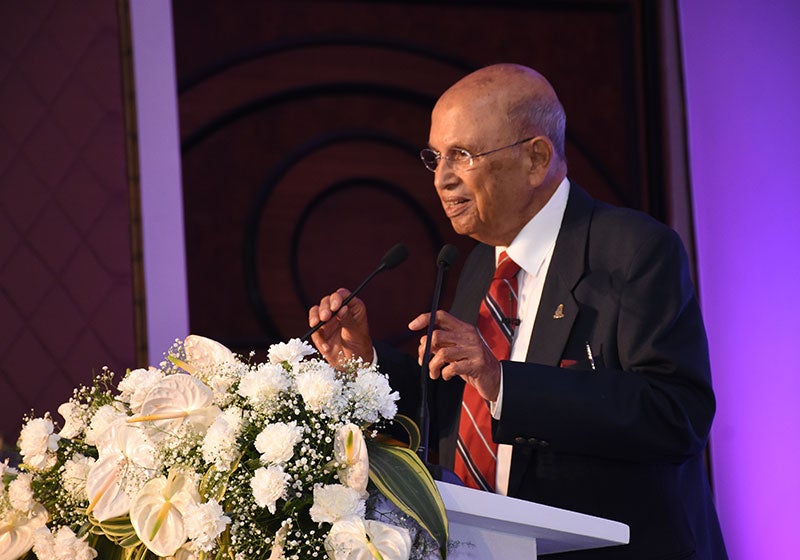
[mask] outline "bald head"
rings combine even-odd
[[[441,96],[432,112],[429,139],[430,150],[438,157],[434,166],[434,185],[453,228],[458,233],[494,246],[508,246],[521,230],[547,203],[566,176],[567,170],[564,155],[564,112],[553,89],[544,77],[531,69],[518,65],[502,64],[487,67],[468,75],[455,84]]]
[[[514,132],[520,137],[535,135],[543,135],[552,142],[555,153],[561,160],[565,161],[564,141],[566,117],[562,106],[553,88],[544,76],[532,69],[521,65],[504,63],[482,68],[464,77],[448,89],[440,98],[436,106],[453,104],[472,105],[475,109],[484,108],[489,109],[502,120],[500,125]]]

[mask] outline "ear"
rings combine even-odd
[[[534,184],[541,184],[549,172],[553,159],[554,151],[552,143],[549,139],[543,136],[537,136],[531,140],[528,149],[531,165],[529,172]]]

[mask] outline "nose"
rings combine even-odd
[[[442,158],[439,163],[434,173],[434,187],[440,192],[452,187],[458,182],[458,177],[454,172],[448,161]]]

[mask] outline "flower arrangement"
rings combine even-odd
[[[49,415],[26,419],[18,442],[22,463],[16,468],[0,462],[0,560],[24,558],[86,560],[95,558],[129,560],[164,558],[178,560],[323,559],[407,559],[446,555],[447,523],[442,502],[431,476],[413,451],[416,436],[413,423],[396,415],[397,392],[392,392],[386,377],[371,365],[352,360],[336,370],[315,356],[313,347],[296,339],[269,347],[268,363],[249,363],[214,340],[192,335],[172,345],[160,367],[129,371],[114,389],[113,374],[104,368],[91,387],[81,387],[57,410],[64,420],[60,427]],[[388,444],[379,437],[378,427],[394,418],[409,429],[413,449]],[[383,515],[375,503],[393,503],[393,515]]]

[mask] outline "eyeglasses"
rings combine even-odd
[[[454,171],[462,171],[466,169],[471,168],[475,159],[495,153],[518,145],[526,142],[536,137],[534,136],[516,142],[512,144],[477,154],[472,154],[468,150],[461,148],[451,148],[444,154],[429,148],[424,149],[420,151],[420,157],[426,168],[432,172],[436,171],[440,160],[445,159]]]

